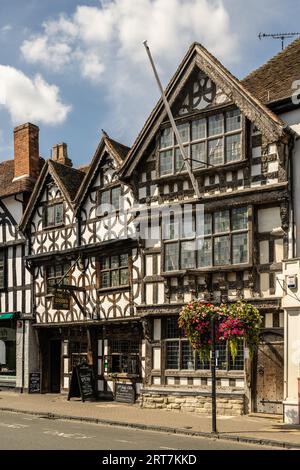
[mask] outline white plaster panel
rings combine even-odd
[[[160,370],[161,366],[161,348],[155,348],[154,346],[153,351],[153,369],[158,370]]]
[[[262,151],[261,147],[260,146],[258,147],[253,147],[252,150],[252,158],[257,158],[261,157]]]
[[[269,263],[269,242],[266,240],[259,242],[260,258],[260,262],[261,264],[265,264]]]
[[[270,208],[262,209],[258,210],[258,228],[260,233],[265,232],[271,232],[273,229],[281,226],[280,209],[279,207],[272,207],[274,208]]]
[[[167,384],[170,385],[174,385],[175,383],[175,378],[173,377],[167,377]]]
[[[283,250],[283,240],[281,239],[276,239],[275,242],[274,246],[275,248],[275,262],[280,262],[282,261],[284,257]]]
[[[153,337],[154,340],[160,340],[161,338],[161,319],[154,319]]]
[[[98,356],[102,356],[103,346],[103,340],[98,340]]]
[[[156,385],[161,385],[161,377],[153,377],[153,384]]]

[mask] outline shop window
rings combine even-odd
[[[10,322],[2,321],[0,323],[0,380],[2,376],[16,376],[16,329],[14,323]]]
[[[200,358],[199,354],[192,349],[187,339],[180,337],[180,332],[178,326],[178,317],[169,317],[165,319],[165,340],[166,358],[165,369],[181,370],[210,370],[210,361],[206,359]],[[238,348],[238,353],[234,363],[231,356],[228,344],[224,343],[216,344],[217,370],[221,370],[228,371],[232,370],[241,371],[244,369],[244,347],[242,341]]]
[[[105,365],[106,363],[105,372],[108,373],[118,373],[140,375],[139,341],[127,340],[113,340],[109,342],[109,350],[110,354],[105,357]]]
[[[120,254],[122,255],[102,256],[100,259],[100,264],[99,262],[100,270],[100,288],[104,288],[125,286],[129,284],[129,276],[128,261],[129,259],[128,254]]]
[[[45,207],[44,214],[44,228],[49,228],[59,226],[63,224],[64,222],[64,207],[62,202],[60,203],[52,204]]]

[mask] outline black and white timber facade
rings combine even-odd
[[[73,169],[64,144],[54,147],[52,159],[44,165],[26,209],[21,228],[29,247],[26,262],[33,277],[33,302],[34,327],[39,339],[39,357],[43,392],[68,391],[72,366],[86,360],[93,365],[99,396],[112,397],[116,382],[133,383],[139,400],[145,407],[207,412],[211,381],[210,365],[200,360],[190,348],[186,339],[180,338],[177,325],[178,315],[183,305],[195,298],[227,302],[244,299],[259,307],[264,319],[258,356],[251,362],[241,346],[234,364],[226,346],[218,346],[217,390],[219,412],[225,414],[242,414],[250,411],[282,413],[283,388],[284,315],[281,307],[282,285],[277,281],[282,272],[282,260],[293,257],[296,243],[291,187],[289,179],[295,134],[273,110],[251,90],[249,83],[237,80],[202,46],[196,43],[190,48],[168,86],[166,92],[201,194],[201,200],[197,200],[162,102],[158,102],[130,150],[104,133],[90,165],[85,168]],[[174,212],[188,212],[194,225],[197,203],[204,207],[202,243],[194,250],[197,235],[180,231],[181,222]],[[58,305],[54,294],[57,282],[66,297],[64,305]],[[150,226],[154,218],[157,222],[156,236],[146,236],[141,227]],[[161,214],[169,206],[173,212],[166,225]],[[114,206],[114,211],[105,210],[105,204]]]

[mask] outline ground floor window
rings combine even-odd
[[[132,340],[111,340],[109,343],[109,354],[106,358],[106,363],[105,372],[110,373],[122,373],[133,374],[140,375],[139,346],[139,342]]]
[[[192,349],[187,339],[180,337],[180,332],[178,326],[178,317],[169,317],[165,319],[165,340],[165,369],[182,370],[210,370],[210,361],[206,360],[201,360],[198,354],[194,351]],[[226,370],[231,371],[233,370],[240,371],[244,370],[244,346],[242,341],[239,346],[237,356],[234,362],[233,362],[228,345],[223,343],[216,345],[217,367],[218,370]]]
[[[0,378],[5,375],[8,376],[16,376],[16,329],[14,323],[10,322],[2,321],[0,323]]]

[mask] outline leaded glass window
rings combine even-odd
[[[184,225],[178,217],[164,222],[163,227],[164,240],[165,260],[164,270],[168,272],[178,270],[207,268],[213,266],[225,266],[233,264],[246,264],[249,260],[248,210],[247,207],[241,207],[230,210],[222,210],[212,213],[206,213],[195,220],[195,213],[188,214],[183,219]],[[183,225],[184,230],[180,229]]]
[[[120,254],[122,255],[102,256],[100,259],[100,288],[117,287],[123,286],[129,284],[128,254]]]
[[[64,221],[64,217],[63,204],[62,202],[60,203],[52,204],[48,206],[45,208],[44,225],[46,228],[50,227],[54,227],[60,225],[62,225]]]
[[[240,112],[237,108],[226,112],[213,115],[203,118],[190,120],[182,124],[178,124],[177,127],[183,143],[186,157],[190,159],[191,166],[195,169],[206,168],[207,163],[217,166],[221,165],[242,159],[241,118]],[[176,174],[187,170],[186,165],[183,164],[183,159],[176,139],[171,127],[166,127],[161,132],[159,142],[159,172],[161,176]]]
[[[178,327],[178,317],[172,316],[164,319],[164,339],[166,355],[165,360],[165,368],[171,370],[210,370],[210,361],[204,358],[200,358],[199,354],[191,348],[189,341],[180,335],[180,331]],[[244,346],[242,340],[238,346],[238,354],[234,364],[230,353],[230,349],[226,343],[222,343],[216,344],[216,368],[219,370],[244,370]]]

